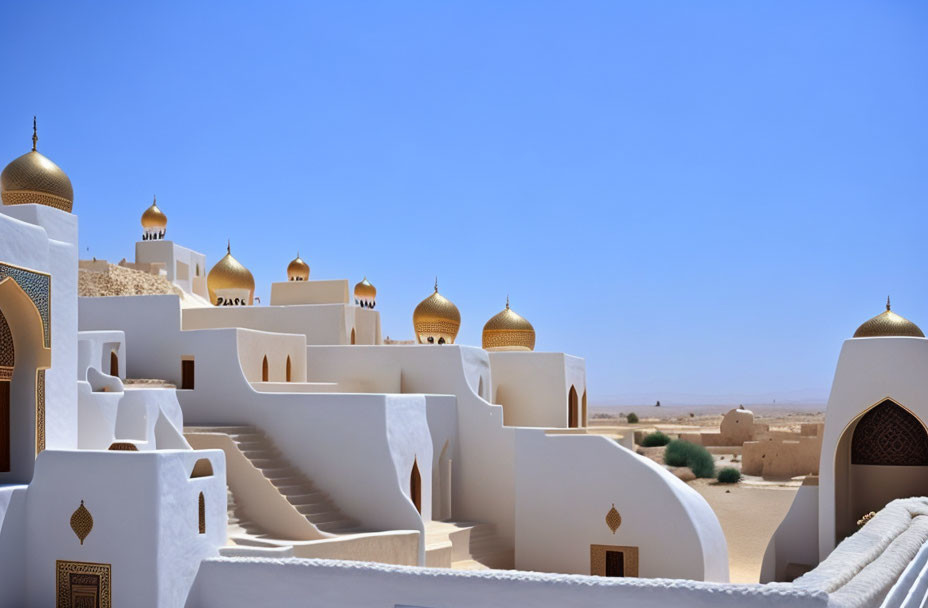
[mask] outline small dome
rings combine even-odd
[[[149,230],[165,229],[167,222],[167,217],[156,204],[156,197],[155,197],[151,206],[145,210],[141,218],[141,224],[144,229]]]
[[[70,212],[73,205],[73,189],[69,178],[60,167],[36,150],[37,138],[34,120],[33,150],[13,160],[5,167],[0,175],[0,196],[4,205],[39,204]]]
[[[208,289],[211,302],[216,306],[217,302],[216,291],[227,289],[240,289],[248,291],[248,305],[253,304],[253,297],[255,285],[254,279],[250,271],[238,262],[230,253],[230,244],[227,248],[227,253],[209,272],[207,278]]]
[[[357,283],[354,287],[354,295],[357,299],[366,300],[375,300],[377,291],[375,287],[364,277],[361,282]]]
[[[308,264],[300,258],[299,253],[298,253],[296,258],[290,262],[287,268],[287,276],[289,281],[308,281],[310,274],[310,268]]]
[[[923,332],[917,325],[910,321],[891,311],[889,298],[887,298],[886,310],[882,313],[872,318],[861,325],[854,334],[853,338],[870,337],[900,336],[919,337],[925,337]]]
[[[482,341],[483,348],[487,350],[504,351],[533,351],[535,343],[535,331],[531,323],[511,309],[507,298],[505,309],[490,319],[483,328]]]
[[[439,294],[436,279],[435,292],[418,304],[413,313],[413,323],[418,343],[453,343],[459,329],[461,320],[459,311],[453,303]]]

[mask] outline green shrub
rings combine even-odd
[[[684,466],[689,467],[696,477],[703,478],[711,478],[715,476],[715,467],[713,457],[705,447],[686,441],[677,439],[670,442],[667,446],[664,453],[664,461],[667,465],[677,467]]]
[[[630,424],[634,424],[639,422],[639,420],[638,416],[634,413],[630,413],[627,417],[627,422]]]
[[[740,482],[741,474],[739,470],[733,467],[724,467],[719,472],[717,478],[718,482],[727,484]]]
[[[641,442],[641,446],[646,447],[655,447],[664,446],[671,442],[671,437],[660,431],[647,434],[643,437]]]

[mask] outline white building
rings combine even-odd
[[[508,307],[486,324],[482,348],[455,344],[461,312],[436,289],[413,312],[416,346],[383,345],[374,286],[364,278],[349,294],[348,281],[310,281],[308,265],[297,256],[283,281],[272,285],[270,306],[254,306],[254,276],[228,252],[207,274],[205,256],[164,239],[167,217],[153,204],[145,213],[134,267],[163,275],[199,305],[173,295],[78,297],[77,225],[70,182],[64,172],[35,150],[31,151],[8,165],[0,178],[0,560],[0,606],[188,607],[276,605],[360,606],[769,605],[823,606],[834,599],[862,607],[902,598],[920,587],[928,554],[922,532],[928,502],[921,498],[892,504],[831,553],[836,536],[821,536],[823,564],[793,584],[729,585],[727,547],[718,521],[702,497],[666,470],[605,437],[586,433],[587,399],[584,360],[563,353],[534,353],[534,327]],[[918,413],[918,381],[903,363],[921,357],[923,338],[861,340],[844,389],[837,379],[833,399],[896,399]],[[869,394],[854,383],[853,370],[883,365],[886,377]],[[865,508],[892,494],[854,494],[853,485],[833,503]],[[865,531],[885,550],[856,555]],[[818,520],[820,530],[844,524],[825,515]],[[891,542],[906,534],[908,553]]]

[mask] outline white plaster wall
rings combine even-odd
[[[0,563],[2,567],[0,571],[0,608],[20,608],[28,605],[26,598],[26,563],[23,558],[26,552],[27,486],[17,485],[0,485]]]
[[[765,583],[784,579],[787,565],[791,563],[802,565],[816,566],[819,562],[818,537],[818,485],[801,485],[788,511],[769,542],[762,565],[760,581]]]
[[[124,393],[100,392],[94,392],[90,384],[85,381],[77,382],[78,388],[78,408],[79,412],[78,435],[78,449],[89,449],[106,450],[116,439],[116,428],[119,402]]]
[[[77,368],[77,322],[76,315],[78,260],[77,250],[78,236],[78,221],[75,215],[46,206],[29,205],[0,206],[0,213],[42,227],[48,238],[44,244],[36,240],[34,231],[28,231],[30,235],[27,239],[35,249],[27,252],[22,250],[26,240],[8,233],[22,231],[23,226],[7,224],[2,233],[3,249],[0,249],[0,260],[51,274],[51,301],[52,367],[46,371],[46,449],[74,449],[77,445],[77,392],[74,380]],[[7,237],[14,242],[6,244]]]
[[[522,570],[590,574],[590,544],[639,546],[639,577],[660,577],[728,582],[727,547],[720,524],[709,506],[698,493],[657,464],[626,449],[605,437],[578,435],[547,435],[541,430],[517,429],[516,437],[516,568]],[[614,503],[623,520],[615,535],[606,524],[605,517]]]
[[[408,498],[409,468],[414,458],[423,453],[426,459],[419,463],[423,484],[423,500],[429,495],[431,475],[431,445],[423,395],[380,395],[256,392],[248,381],[239,363],[238,336],[250,330],[226,329],[178,331],[180,308],[177,296],[139,296],[81,299],[80,317],[82,328],[115,327],[125,331],[127,342],[132,345],[127,362],[130,375],[163,378],[179,384],[181,355],[193,356],[195,363],[195,390],[176,390],[187,425],[252,424],[265,431],[291,463],[327,492],[344,512],[371,529],[423,530],[422,519]],[[408,427],[399,433],[396,425]]]
[[[864,411],[890,397],[918,416],[924,424],[928,421],[928,362],[928,339],[905,337],[879,337],[875,338],[853,338],[845,341],[842,347],[827,407],[819,471],[819,506],[818,523],[819,559],[823,559],[835,548],[835,455],[838,443],[846,427]]]
[[[183,312],[183,330],[238,327],[278,333],[305,334],[308,344],[333,345],[349,345],[351,328],[355,326],[354,316],[358,313],[377,316],[377,322],[363,324],[357,334],[357,341],[371,344],[380,343],[379,335],[368,335],[373,331],[379,332],[379,312],[365,310],[348,304],[321,304],[315,305],[261,306],[186,308]]]
[[[208,293],[205,287],[205,277],[208,272],[205,255],[177,244],[169,240],[154,240],[136,242],[135,263],[164,263],[167,279],[184,291],[208,298]],[[179,262],[187,267],[186,278],[179,276],[177,271]]]
[[[320,346],[307,348],[309,381],[355,382],[358,378],[380,379],[383,384],[370,390],[386,390],[392,387],[392,379],[400,375],[400,390],[404,393],[455,395],[457,404],[457,440],[453,455],[453,511],[455,519],[495,523],[501,538],[510,545],[514,543],[514,430],[502,425],[502,408],[484,401],[476,393],[482,380],[487,393],[491,384],[489,360],[486,351],[478,348],[455,345],[391,345],[359,347]]]
[[[351,302],[349,298],[349,285],[346,279],[331,280],[288,281],[271,283],[271,298],[270,302],[271,306],[310,304],[347,304]]]
[[[304,382],[306,378],[306,347],[305,336],[301,335],[264,332],[260,331],[239,331],[237,346],[240,364],[248,380],[253,383],[262,382],[263,359],[267,356],[269,377],[267,382],[286,382],[286,359],[290,356],[291,364],[291,382]]]
[[[492,373],[492,389],[493,403],[503,405],[505,425],[512,426],[558,428],[567,428],[569,420],[568,396],[571,385],[576,388],[578,399],[578,416],[582,416],[582,396],[585,390],[585,367],[583,359],[559,353],[515,351],[488,352]]]
[[[110,353],[115,351],[118,358],[119,371],[118,378],[125,380],[125,337],[122,331],[94,331],[92,332],[78,332],[78,380],[86,379],[86,371],[88,367],[93,367],[106,374],[110,374]]]
[[[185,452],[142,452],[46,451],[37,458],[34,478],[27,492],[26,551],[22,557],[26,565],[27,606],[55,606],[55,560],[68,560],[112,564],[112,603],[143,608],[181,606],[203,558],[218,555],[218,547],[225,543],[226,497],[224,459],[221,451]],[[70,517],[82,501],[93,517],[93,528],[82,544],[70,527]],[[189,480],[195,460],[204,456],[211,460],[215,476]],[[207,510],[207,534],[198,534],[198,493],[204,492]]]
[[[511,608],[519,606],[538,608],[577,606],[588,608],[663,608],[677,606],[690,608],[765,607],[826,607],[829,595],[821,591],[799,590],[786,586],[716,584],[688,581],[598,577],[495,571],[471,572],[320,560],[279,560],[250,558],[215,558],[202,563],[186,608],[242,608],[254,606],[294,606],[356,608]]]

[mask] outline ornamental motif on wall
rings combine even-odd
[[[89,534],[94,526],[93,517],[84,505],[84,501],[82,499],[80,505],[74,512],[71,517],[70,522],[71,528],[80,540],[81,546],[85,539]]]
[[[0,280],[10,277],[19,285],[32,301],[39,313],[42,320],[44,344],[45,348],[51,348],[50,319],[50,302],[51,278],[49,274],[33,271],[0,262]]]
[[[622,519],[619,513],[616,509],[613,502],[611,509],[608,512],[605,518],[606,524],[614,535],[620,526],[622,522]]]
[[[851,449],[851,464],[906,466],[921,466],[928,465],[928,434],[918,418],[891,400],[886,400],[873,408],[861,417],[853,433]]]
[[[13,369],[15,364],[14,347],[11,331],[4,315],[0,311],[0,380],[10,380],[12,377]]]
[[[36,455],[45,449],[46,437],[46,378],[44,369],[39,369],[36,373],[36,402],[35,423],[36,439],[35,437]]]
[[[86,606],[91,606],[95,608],[111,608],[111,564],[80,562],[56,560],[56,579],[57,585],[56,608],[82,608]]]

